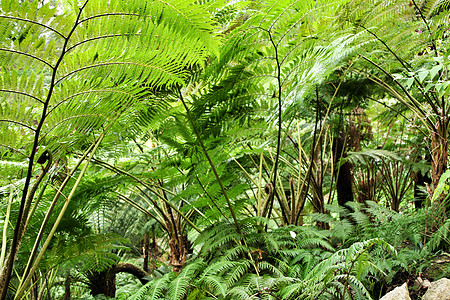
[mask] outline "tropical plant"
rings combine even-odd
[[[63,182],[54,187],[59,190],[46,216],[51,216],[54,205],[77,168],[86,161],[66,201],[45,242],[40,246],[42,234],[38,235],[29,262],[29,272],[22,274],[16,297],[21,296],[28,285],[85,171],[90,160],[104,137],[116,126],[126,124],[129,115],[138,109],[139,104],[152,103],[155,92],[182,84],[188,75],[188,69],[202,61],[215,45],[211,36],[213,27],[210,15],[204,6],[188,2],[171,4],[156,1],[106,2],[88,0],[83,2],[61,3],[30,1],[20,3],[16,1],[2,1],[0,18],[1,26],[1,53],[4,63],[1,75],[1,105],[2,117],[0,124],[2,132],[1,157],[9,161],[27,161],[23,183],[19,183],[20,177],[11,181],[21,185],[22,192],[11,200],[20,202],[15,228],[8,254],[2,264],[0,279],[1,299],[5,299],[13,268],[14,260],[30,217],[30,207],[39,200],[34,196],[47,172],[55,175],[54,169],[50,172],[52,166],[60,166],[71,157],[74,149],[82,149],[86,152],[75,165],[71,164],[71,171],[63,175]],[[46,163],[41,173],[36,165]],[[41,233],[46,226],[47,217],[43,220]]]
[[[448,202],[447,162],[448,142],[448,63],[449,1],[271,0],[265,2],[172,0],[168,1],[21,1],[5,0],[0,5],[0,57],[4,63],[0,75],[0,223],[3,227],[0,257],[0,299],[84,298],[115,296],[122,299],[378,299],[397,280],[425,271],[435,252],[448,250],[449,224],[445,221]],[[124,271],[137,275],[139,281],[115,275]],[[421,203],[412,210],[413,197]]]
[[[346,3],[341,18],[351,24],[357,32],[365,34],[364,43],[373,49],[362,54],[361,58],[372,67],[367,68],[367,64],[363,64],[360,72],[379,84],[393,97],[412,111],[421,123],[429,139],[428,149],[432,157],[432,189],[436,188],[439,179],[446,170],[448,146],[447,130],[448,124],[448,83],[445,60],[448,38],[448,20],[447,9],[450,2],[443,0],[419,2],[415,1],[406,2],[398,1],[350,1]]]

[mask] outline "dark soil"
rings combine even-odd
[[[400,272],[396,274],[386,291],[383,295],[391,291],[397,287],[402,285],[407,282],[411,300],[420,300],[427,290],[427,287],[423,286],[414,286],[415,281],[421,279],[422,282],[428,280],[430,283],[444,277],[450,278],[450,254],[444,253],[436,257],[436,259],[432,261],[429,267],[425,268],[423,272],[420,272],[416,274],[412,274],[405,272]]]

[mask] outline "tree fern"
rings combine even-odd
[[[134,104],[151,96],[155,90],[183,84],[188,75],[187,69],[203,60],[210,51],[214,51],[215,41],[211,39],[212,23],[210,14],[204,6],[188,1],[173,3],[153,1],[146,2],[134,1],[125,4],[120,1],[106,3],[99,1],[89,0],[82,3],[76,1],[69,4],[41,4],[37,1],[28,1],[20,4],[14,1],[2,1],[0,20],[0,54],[6,63],[0,77],[3,97],[2,108],[7,114],[0,122],[1,129],[6,143],[1,145],[2,156],[12,150],[22,160],[24,154],[30,159],[16,229],[28,216],[23,214],[36,155],[48,150],[52,151],[54,161],[64,157],[74,148],[82,147],[86,139],[104,127],[109,128],[120,118],[127,118]],[[13,238],[12,258],[16,250],[19,238],[16,234]],[[10,260],[7,271],[1,275],[8,282],[12,264]],[[26,139],[15,139],[17,130],[24,130]],[[15,112],[16,102],[18,111],[25,109],[31,113],[20,114]]]

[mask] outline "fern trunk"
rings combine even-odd
[[[96,296],[102,294],[108,297],[114,298],[116,290],[115,279],[115,275],[116,273],[114,268],[110,268],[99,272],[95,271],[92,272],[88,275],[90,292],[92,296]]]
[[[431,178],[429,174],[430,173],[422,174],[420,170],[416,173],[414,187],[414,204],[416,209],[419,209],[423,207],[423,202],[426,201],[426,192],[423,191],[426,190],[426,186],[431,183]]]
[[[169,261],[170,265],[172,265],[172,270],[178,273],[181,271],[185,264],[187,257],[187,255],[190,250],[190,242],[184,234],[183,236],[176,238],[170,238],[169,243],[170,250]]]
[[[448,140],[448,136],[447,132],[448,122],[445,117],[441,117],[442,121],[440,121],[432,136],[432,170],[431,174],[432,184],[432,193],[435,190],[443,173],[447,170],[448,151],[449,145]],[[438,199],[436,205],[440,204],[442,199]]]
[[[65,291],[64,293],[63,300],[70,300],[71,298],[71,279],[69,274],[66,278],[66,280],[64,282],[64,287]]]
[[[102,294],[108,297],[115,298],[116,286],[115,279],[117,273],[126,273],[131,274],[138,278],[142,284],[146,284],[149,281],[145,278],[149,276],[147,272],[135,265],[127,263],[120,263],[105,270],[99,271],[92,271],[87,275],[89,282],[90,292],[92,296],[94,296]]]
[[[143,251],[143,267],[144,271],[148,272],[149,257],[149,238],[148,233],[146,233],[144,234]]]
[[[440,178],[444,174],[447,169],[448,153],[449,144],[448,141],[448,118],[442,114],[431,137],[432,143],[431,142],[432,149],[431,153],[432,157],[431,184],[431,190],[429,190],[430,195],[433,195],[439,183]],[[445,219],[447,205],[444,204],[445,193],[441,193],[439,197],[436,198],[432,204],[432,206],[436,213],[437,219],[437,225]]]
[[[352,183],[351,164],[347,161],[340,165],[337,170],[336,188],[337,194],[338,204],[343,207],[348,202],[353,202],[354,198],[353,194]],[[335,139],[334,151],[335,163],[337,166],[341,160],[346,158],[345,140],[345,136],[343,133],[342,136]]]

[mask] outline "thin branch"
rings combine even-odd
[[[68,52],[80,45],[88,42],[96,40],[109,38],[114,37],[133,36],[131,35],[138,36],[141,34],[128,34],[124,33],[126,34],[113,34],[109,35],[101,36],[96,37],[87,39],[77,43],[68,48],[67,51]]]
[[[66,39],[66,37],[61,33],[55,29],[46,25],[32,20],[21,18],[9,16],[0,15],[0,18],[3,18],[15,20],[26,22],[41,26],[54,32],[63,38]]]
[[[78,24],[78,25],[93,19],[98,18],[104,17],[107,16],[135,16],[139,17],[139,14],[125,13],[104,13],[106,14],[101,14],[88,17],[79,21]]]
[[[277,143],[277,147],[274,166],[272,183],[274,190],[273,194],[271,196],[270,202],[270,206],[267,217],[270,218],[271,212],[272,211],[274,198],[277,193],[276,184],[279,160],[281,145],[282,118],[282,91],[281,70],[281,66],[278,53],[278,48],[273,39],[271,32],[267,30],[268,35],[274,49],[275,53],[275,59],[277,66],[277,73],[276,77],[278,86],[278,93],[277,97],[278,103],[278,124]]]
[[[181,88],[178,88],[179,96],[182,103],[186,111],[187,116],[190,122],[198,141],[208,161],[215,176],[227,203],[229,209],[233,219],[235,223],[236,230],[240,235],[242,233],[236,216],[234,211],[232,207],[232,204],[228,196],[220,178],[218,174],[214,164],[211,159],[204,145],[200,135],[195,125],[191,116],[190,111],[185,102],[181,92]]]
[[[0,144],[0,147],[4,147],[20,154],[25,157],[29,157],[26,154],[17,149],[15,149],[15,148],[4,144]]]
[[[44,101],[35,96],[29,94],[24,92],[12,90],[4,89],[0,89],[0,92],[11,93],[18,94],[30,97],[31,98],[38,101],[39,102],[43,104],[44,102]]]
[[[64,75],[59,79],[57,80],[55,84],[59,84],[61,81],[70,76],[76,73],[89,69],[103,66],[122,65],[128,65],[139,66],[151,69],[155,69],[167,74],[172,75],[174,74],[172,73],[171,73],[164,69],[159,67],[145,64],[141,63],[131,62],[104,62],[106,63],[102,63],[86,66],[70,72]]]
[[[28,125],[21,122],[7,119],[0,119],[0,123],[1,122],[13,123],[27,128],[33,131],[35,131],[35,129]]]
[[[45,64],[51,68],[52,70],[53,68],[53,66],[45,60],[33,55],[20,51],[13,50],[4,48],[0,48],[0,51],[2,51],[14,53],[21,55],[27,56],[31,58],[35,59]]]

